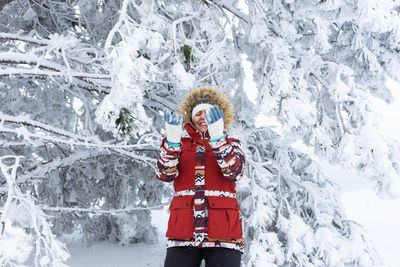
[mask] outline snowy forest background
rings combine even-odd
[[[400,142],[379,131],[381,119],[372,102],[379,98],[389,105],[393,100],[393,95],[386,82],[388,78],[400,83],[400,2],[388,0],[310,0],[199,1],[70,0],[7,0],[0,2],[0,196],[1,208],[0,265],[5,266],[23,266],[29,258],[35,266],[64,266],[69,255],[65,241],[70,235],[87,244],[105,240],[121,245],[159,242],[159,231],[151,223],[153,211],[167,206],[172,194],[172,187],[154,179],[154,167],[163,133],[162,109],[177,110],[180,101],[190,89],[204,85],[211,85],[225,92],[235,105],[236,123],[229,134],[241,138],[247,161],[245,176],[238,185],[246,245],[242,266],[382,266],[382,261],[362,226],[347,218],[342,205],[338,186],[323,174],[317,162],[295,147],[299,142],[313,151],[316,156],[332,164],[351,169],[372,182],[377,196],[390,199],[397,197],[396,186],[400,179]],[[243,57],[249,62],[257,90],[255,103],[250,101],[246,92]],[[257,115],[273,118],[279,123],[280,131],[273,127],[255,125]]]

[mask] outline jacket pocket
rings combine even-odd
[[[193,196],[185,196],[181,197],[174,197],[171,203],[170,208],[170,215],[168,223],[168,229],[166,235],[169,238],[178,239],[182,239],[189,238],[193,237],[194,226],[193,207]]]
[[[239,218],[240,209],[236,198],[209,196],[208,199],[208,233],[209,237],[215,239],[238,238],[242,238],[242,231],[240,217]]]

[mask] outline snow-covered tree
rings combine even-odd
[[[378,195],[393,198],[392,185],[399,177],[399,143],[383,136],[378,130],[379,117],[374,111],[372,99],[378,97],[390,103],[393,97],[385,84],[387,75],[400,82],[400,75],[396,71],[400,65],[400,3],[386,0],[326,1],[297,0],[199,1],[147,0],[102,1],[86,0],[73,1],[49,0],[38,1],[18,0],[0,7],[0,112],[1,155],[23,155],[16,183],[22,191],[33,194],[42,210],[55,215],[53,231],[58,235],[78,231],[88,240],[109,239],[118,241],[122,244],[155,240],[155,230],[150,223],[150,209],[159,205],[171,194],[171,188],[155,180],[153,169],[163,131],[163,121],[159,112],[165,108],[176,111],[182,97],[191,89],[203,85],[212,85],[225,92],[234,101],[237,122],[231,133],[242,140],[248,162],[245,177],[239,186],[247,250],[243,261],[248,266],[381,266],[381,262],[367,236],[358,224],[347,220],[338,197],[338,188],[323,175],[316,164],[304,154],[292,148],[291,144],[298,139],[313,148],[316,155],[338,164],[359,170],[360,174],[375,182]],[[257,104],[250,102],[245,92],[242,55],[251,62],[258,91]],[[254,118],[259,113],[277,118],[283,129],[281,137],[270,128],[256,128]],[[4,185],[2,191],[4,204],[8,193]]]
[[[35,251],[34,261],[35,267],[44,266],[62,267],[67,265],[62,263],[69,257],[67,250],[61,242],[57,240],[53,234],[42,210],[35,205],[35,201],[29,193],[23,194],[15,183],[16,171],[19,165],[20,157],[9,157],[5,156],[0,158],[0,169],[7,182],[8,190],[8,195],[1,216],[0,221],[2,225],[2,230],[0,238],[0,262],[2,266],[24,266],[23,264],[30,255],[31,251]]]
[[[1,108],[0,112],[1,156],[10,155],[23,156],[16,181],[21,191],[33,195],[37,205],[50,215],[49,219],[53,225],[53,232],[59,236],[78,233],[85,242],[108,239],[124,244],[135,242],[156,242],[156,229],[151,226],[151,208],[157,208],[168,189],[154,179],[152,168],[157,158],[160,136],[148,132],[139,136],[130,144],[123,140],[116,139],[95,122],[96,110],[105,96],[110,94],[111,82],[108,59],[103,46],[118,16],[119,2],[100,3],[89,1],[72,2],[58,1],[44,1],[40,3],[27,1],[13,1],[1,9],[0,50],[0,74]],[[1,204],[6,203],[8,189],[5,178],[1,176]],[[131,114],[121,114],[125,120]]]

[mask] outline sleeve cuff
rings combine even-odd
[[[210,142],[217,142],[221,140],[224,136],[223,134],[222,136],[218,138],[210,139],[209,143]]]
[[[171,147],[178,148],[176,147],[181,147],[182,144],[180,143],[173,143],[166,140],[167,145]]]
[[[218,149],[221,147],[227,144],[228,142],[227,138],[224,136],[223,136],[217,141],[212,141],[210,140],[209,142],[210,146],[213,150],[215,149],[219,150]],[[214,138],[213,140],[215,140]]]

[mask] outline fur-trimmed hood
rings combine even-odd
[[[229,129],[231,123],[234,122],[234,110],[233,106],[227,96],[223,93],[211,87],[204,86],[199,88],[191,90],[188,94],[182,101],[180,105],[179,112],[177,112],[183,116],[183,125],[191,121],[192,111],[195,105],[200,101],[204,99],[208,100],[209,104],[216,105],[219,109],[223,111],[224,121],[224,129]]]

